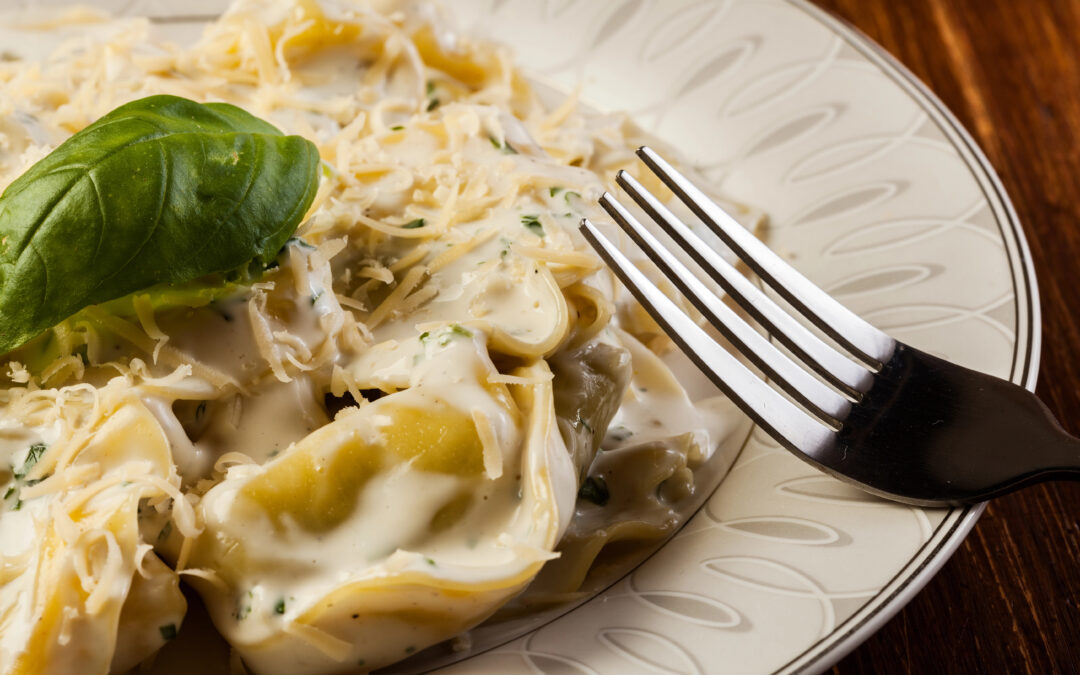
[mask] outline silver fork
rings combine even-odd
[[[750,269],[842,349],[821,340],[712,249],[630,175],[620,171],[616,182],[668,235],[759,324],[794,356],[789,357],[718,298],[628,211],[606,192],[599,201],[605,210],[722,335],[788,397],[784,396],[719,344],[671,301],[587,218],[580,230],[620,279],[695,364],[747,414],[785,448],[825,472],[880,496],[925,507],[981,501],[1042,481],[1080,478],[1080,440],[1065,433],[1046,407],[1032,393],[1012,383],[944,361],[898,341],[867,323],[804,277],[713,202],[704,193],[650,148],[642,147],[637,155]]]

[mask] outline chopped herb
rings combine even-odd
[[[292,243],[297,245],[303,248],[311,250],[315,250],[316,247],[307,242],[303,239],[299,237],[290,237],[287,241],[287,243]]]
[[[573,191],[567,191],[564,198],[567,204],[571,204],[571,195],[578,199],[582,199],[580,193]]]
[[[41,443],[35,443],[30,448],[22,467],[18,470],[14,472],[15,477],[21,479],[32,470],[43,454],[46,449],[45,445]]]
[[[580,409],[578,410],[576,416],[574,424],[575,427],[584,427],[588,433],[592,434],[593,430],[591,426],[582,418]]]
[[[280,598],[277,602],[274,607],[274,611],[276,614],[283,615],[285,612],[285,598]]]
[[[159,631],[163,639],[167,641],[171,641],[177,637],[177,629],[175,624],[167,624],[165,625],[159,626]]]
[[[168,539],[172,532],[172,522],[168,520],[157,536],[157,542],[161,543]]]
[[[594,476],[590,476],[586,478],[578,492],[578,498],[591,502],[600,506],[606,505],[610,499],[610,494],[606,482],[602,477]]]
[[[402,226],[403,229],[414,229],[423,228],[426,224],[425,218],[418,218]]]
[[[8,488],[4,495],[3,499],[6,500],[13,496],[16,492],[16,488],[13,486]]]
[[[422,343],[426,343],[430,338],[437,337],[437,346],[445,346],[449,344],[455,335],[463,337],[472,337],[473,333],[467,329],[458,324],[453,324],[448,327],[440,330],[434,335],[428,331],[423,332],[418,338]],[[418,361],[414,357],[414,364]]]
[[[121,483],[121,487],[127,487],[133,484],[131,481],[126,480]],[[37,481],[36,480],[35,485],[36,483],[41,481]]]
[[[429,102],[426,108],[426,112],[430,112],[436,109],[440,104],[440,99],[436,98],[432,98]]]
[[[200,422],[205,414],[207,405],[207,401],[202,401],[197,405],[195,412],[195,421]]]
[[[316,304],[318,300],[325,292],[325,290],[320,288],[315,291],[311,296],[310,300],[313,307]]]
[[[539,215],[524,215],[520,217],[522,225],[535,234],[541,237],[546,236],[542,225],[539,221]]]
[[[246,593],[246,600],[241,599],[241,603],[247,603],[243,604],[238,603],[236,615],[237,620],[244,620],[249,616],[252,610],[251,600],[254,596],[252,591],[248,590]]]
[[[437,565],[436,564],[435,560],[429,557],[425,557],[424,559],[427,564],[433,566]]]
[[[395,125],[391,127],[392,132],[393,131],[399,131],[405,129],[404,125]]]
[[[13,511],[17,511],[21,510],[21,507],[23,503],[21,499],[16,499],[16,501],[13,507],[12,508]]]
[[[634,432],[625,426],[620,425],[609,430],[607,435],[610,440],[617,442],[623,441],[633,436]]]
[[[436,89],[435,82],[430,80],[426,82],[426,95],[430,98],[434,93]]]
[[[276,456],[280,453],[280,449],[273,449],[268,455],[268,457],[272,458]]]
[[[493,135],[489,135],[489,139],[492,145],[506,154],[520,154],[508,141],[501,141]]]
[[[558,193],[565,189],[561,187],[551,187],[549,191],[549,193],[551,197],[555,197]]]

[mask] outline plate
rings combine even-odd
[[[855,30],[803,0],[456,0],[452,5],[462,28],[511,46],[518,62],[537,80],[563,90],[579,87],[584,101],[600,109],[621,110],[693,159],[725,193],[768,211],[768,242],[819,285],[887,332],[934,354],[1033,388],[1039,356],[1039,309],[1034,274],[1021,227],[999,181],[978,147],[942,103],[897,62]],[[521,636],[476,644],[471,656],[442,670],[447,673],[685,673],[820,672],[838,660],[900,609],[948,559],[981,514],[982,507],[930,510],[885,503],[818,473],[755,430],[719,486],[677,536],[595,598]],[[182,42],[224,6],[223,0],[187,0],[180,11],[170,0],[98,0],[92,3],[118,14],[151,16],[165,35]],[[15,0],[20,10],[65,4],[52,0]]]

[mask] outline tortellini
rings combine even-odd
[[[17,406],[37,408],[27,414],[53,420],[40,429],[41,437],[52,437],[48,443],[27,444],[27,430],[2,439],[7,450],[25,443],[30,448],[9,454],[16,469],[6,487],[5,511],[0,521],[0,670],[5,674],[124,671],[139,663],[176,635],[187,607],[175,572],[164,565],[148,547],[140,545],[139,512],[152,500],[162,501],[178,481],[172,467],[169,446],[154,416],[119,380],[83,401],[66,401],[64,415],[55,415],[48,400],[33,401],[31,394],[5,408],[7,415]],[[78,426],[80,416],[89,419],[87,426]]]
[[[348,666],[380,667],[477,624],[522,588],[539,570],[562,533],[577,490],[576,477],[554,419],[549,369],[542,360],[516,370],[513,376],[530,383],[511,386],[488,380],[497,373],[488,359],[483,336],[447,328],[413,369],[411,387],[357,408],[346,408],[331,422],[261,467],[235,466],[200,503],[206,529],[195,543],[190,564],[213,575],[194,579],[220,631],[258,673],[339,672]]]

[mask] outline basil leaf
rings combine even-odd
[[[10,351],[88,305],[102,303],[161,283],[183,283],[204,275],[236,269],[254,260],[269,264],[296,228],[314,198],[318,183],[319,155],[314,144],[298,136],[284,136],[278,129],[236,107],[221,103],[201,104],[174,96],[152,96],[123,105],[71,137],[7,187],[0,198],[0,351]]]

